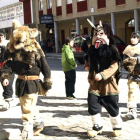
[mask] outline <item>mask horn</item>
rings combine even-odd
[[[96,29],[96,28],[92,22],[88,19],[87,20],[92,27]]]
[[[102,25],[102,21],[100,19],[99,24],[100,25],[98,26],[103,27]]]

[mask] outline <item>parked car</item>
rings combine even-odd
[[[85,52],[83,51],[81,47],[83,42],[85,41],[83,40],[90,39],[90,35],[80,35],[82,36],[77,35],[73,37],[74,39],[74,44],[72,50],[74,54],[75,59],[79,62],[79,63],[84,64],[84,58]]]
[[[127,45],[121,40],[118,36],[114,35],[114,39],[116,44],[116,48],[117,47],[120,54],[123,59],[123,52]]]
[[[80,63],[83,64],[84,62],[84,58],[85,52],[83,52],[82,47],[81,49],[82,44],[84,41],[85,40],[90,38],[90,35],[80,35],[82,36],[76,35],[78,36],[74,36],[74,45],[72,49],[72,50],[74,54],[75,59]],[[123,54],[122,53],[126,47],[127,46],[118,36],[114,35],[114,39],[116,44],[116,48],[117,47],[120,54],[123,59]]]

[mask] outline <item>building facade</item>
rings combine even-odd
[[[135,31],[140,30],[140,0],[16,0],[23,4],[23,24],[27,24],[31,27],[35,27],[39,29],[40,33],[40,35],[39,40],[48,39],[53,40],[51,39],[55,38],[56,46],[56,52],[60,52],[66,37],[71,37],[75,34],[90,34],[91,28],[89,24],[86,19],[88,18],[95,24],[99,22],[99,20],[111,24],[112,29],[113,33],[121,38],[126,44],[130,44],[130,35],[132,31]],[[45,24],[40,24],[40,19],[39,17],[43,15],[53,15],[54,27],[53,26],[49,26]],[[1,6],[0,10],[3,8],[6,6]],[[0,28],[4,28],[2,27],[0,23]],[[15,0],[8,0],[11,1],[17,1]]]

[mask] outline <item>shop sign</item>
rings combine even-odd
[[[39,16],[40,22],[40,24],[53,24],[54,23],[53,20],[53,15],[41,15]]]

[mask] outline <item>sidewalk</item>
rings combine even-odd
[[[53,87],[49,92],[47,97],[39,96],[37,107],[39,109],[43,119],[45,123],[45,129],[41,132],[40,136],[35,136],[34,139],[37,140],[89,140],[90,138],[86,135],[87,130],[92,129],[92,122],[87,110],[87,96],[88,82],[84,79],[87,79],[87,72],[83,71],[77,71],[77,76],[75,96],[77,97],[77,100],[70,100],[66,99],[65,94],[64,75],[62,71],[56,71],[52,71],[52,75]],[[124,116],[127,112],[126,104],[127,102],[127,90],[128,92],[127,84],[127,80],[122,78],[119,82],[120,96],[119,105],[123,120],[123,125],[122,134],[119,138],[114,138],[112,134],[112,130],[110,121],[108,113],[103,107],[101,116],[102,115],[104,127],[103,134],[91,139],[93,140],[108,140],[112,139],[113,140],[140,139],[140,106],[138,103],[138,118],[135,120],[127,120]],[[0,140],[21,140],[20,135],[23,127],[21,117],[21,113],[20,106],[11,108],[10,110],[4,112],[0,112]],[[2,105],[2,98],[0,98],[0,105]],[[58,63],[59,61],[56,60],[56,63]],[[1,86],[0,88],[1,92],[2,90]],[[139,95],[137,99],[140,99]],[[49,62],[50,64],[53,62]]]
[[[61,58],[62,53],[46,53],[46,57],[51,57],[49,58],[53,57],[57,58]]]

